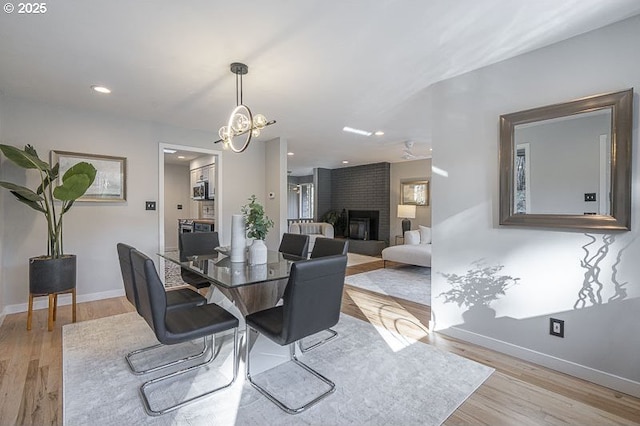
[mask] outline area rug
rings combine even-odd
[[[358,274],[347,276],[345,282],[351,285],[369,290],[378,293],[413,301],[430,306],[431,304],[431,268],[408,265],[404,265],[396,268],[385,268]]]
[[[193,425],[331,425],[354,424],[381,425],[395,424],[410,425],[439,425],[492,374],[494,369],[419,342],[394,352],[369,323],[344,315],[335,328],[339,334],[339,338],[303,355],[303,360],[336,383],[336,392],[303,413],[293,416],[283,412],[246,382],[243,375],[244,363],[240,365],[240,373],[234,385],[204,400],[159,417],[150,417],[145,414],[138,392],[139,385],[150,377],[135,376],[129,372],[124,356],[128,351],[155,342],[148,326],[135,312],[100,319],[65,325],[63,329],[63,424],[68,425],[94,424],[99,425],[147,424],[160,425],[188,424]],[[278,393],[310,387],[312,381],[305,371],[287,363],[253,377]],[[198,378],[205,382],[213,382],[217,373],[200,368]],[[221,352],[216,359],[225,357]]]

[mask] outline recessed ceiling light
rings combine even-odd
[[[176,150],[172,149],[164,148],[163,151],[165,154],[172,154],[177,152]]]
[[[360,135],[367,136],[371,136],[372,134],[373,133],[365,130],[357,129],[345,126],[343,129],[343,131]]]
[[[345,160],[344,161],[343,159],[342,164],[349,164],[349,161]]]
[[[186,157],[181,155],[180,155],[176,158],[180,159],[184,159]]]
[[[374,133],[376,136],[380,136],[384,135],[384,131],[379,130]]]
[[[91,88],[95,91],[103,94],[107,94],[111,93],[111,90],[109,88],[102,86],[96,85],[92,85]]]
[[[288,152],[287,154],[288,156],[292,156],[295,154],[292,152]]]

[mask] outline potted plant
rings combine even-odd
[[[257,202],[255,194],[248,199],[249,203],[243,206],[241,211],[244,216],[245,220],[246,233],[247,237],[255,239],[249,249],[249,264],[263,264],[267,262],[267,249],[264,243],[268,230],[274,226],[274,222],[266,216],[262,205]]]
[[[344,208],[341,213],[336,210],[331,210],[327,212],[322,216],[321,221],[331,224],[334,228],[335,234],[337,236],[345,236],[346,220],[347,213]]]
[[[59,175],[59,164],[52,166],[40,159],[35,149],[30,145],[26,145],[24,150],[8,145],[0,144],[0,151],[12,162],[23,169],[33,169],[39,173],[40,185],[34,190],[10,182],[0,181],[0,185],[10,191],[18,200],[44,215],[47,223],[47,254],[30,258],[29,267],[29,312],[27,328],[31,329],[32,296],[37,295],[55,294],[76,288],[76,256],[63,253],[63,218],[73,205],[74,201],[84,194],[94,181],[96,174],[95,166],[82,161],[68,169],[61,178],[61,184],[55,185]],[[52,329],[52,315],[50,311],[49,329]],[[59,206],[54,200],[60,201]]]

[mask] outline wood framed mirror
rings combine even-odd
[[[568,102],[502,115],[500,119],[500,201],[499,224],[505,225],[584,229],[619,230],[630,230],[631,210],[631,161],[633,89],[592,96]]]

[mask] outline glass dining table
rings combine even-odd
[[[229,257],[219,253],[187,257],[188,261],[180,261],[179,251],[166,251],[157,255],[207,279],[212,283],[212,290],[209,294],[210,302],[214,292],[213,286],[233,303],[243,316],[275,306],[284,293],[292,263],[300,258],[283,254],[278,251],[268,251],[267,264],[251,265],[247,262],[231,262]]]

